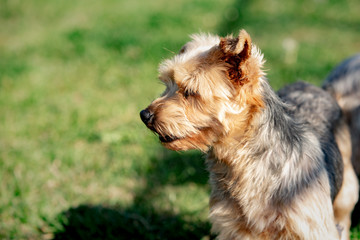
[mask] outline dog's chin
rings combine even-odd
[[[176,151],[185,151],[193,149],[198,149],[194,144],[189,141],[189,139],[185,138],[177,138],[171,141],[162,141],[160,137],[161,144],[168,149]]]
[[[159,139],[162,143],[170,143],[174,141],[179,140],[180,138],[168,135],[164,136],[161,136],[160,134]]]
[[[194,146],[191,147],[192,144],[189,144],[186,137],[181,137],[183,138],[168,135],[162,136],[163,135],[159,135],[159,139],[163,146],[171,150],[180,151],[184,151],[192,149],[196,149],[195,148]]]
[[[215,141],[219,134],[215,134],[210,128],[199,128],[199,132],[183,136],[167,135],[160,132],[153,128],[150,128],[159,138],[160,141],[163,146],[171,150],[180,151],[184,151],[196,149],[203,152],[207,152],[209,148]]]
[[[206,153],[210,144],[209,139],[204,134],[200,133],[198,134],[197,134],[180,138],[178,137],[169,137],[171,136],[163,137],[159,137],[160,140],[163,146],[171,150],[180,151],[184,151],[196,149],[200,150]]]

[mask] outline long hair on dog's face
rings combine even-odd
[[[210,35],[198,35],[192,36],[192,40],[181,49],[179,54],[161,64],[159,70],[160,74],[159,78],[165,84],[166,89],[160,97],[152,102],[149,107],[141,112],[141,118],[150,129],[159,135],[159,139],[165,147],[174,150],[181,150],[198,149],[205,151],[233,128],[232,124],[236,123],[236,128],[243,127],[251,117],[262,105],[261,94],[256,92],[259,77],[263,76],[261,69],[263,63],[262,56],[255,46],[251,46],[251,38],[243,30],[237,38],[229,37],[221,39]]]

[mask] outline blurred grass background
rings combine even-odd
[[[211,239],[207,217],[209,188],[203,158],[199,152],[176,153],[163,149],[155,136],[143,126],[138,116],[139,111],[164,90],[157,78],[157,67],[160,61],[171,56],[189,39],[188,35],[199,31],[223,35],[237,32],[244,27],[265,55],[268,76],[273,87],[277,89],[285,84],[301,79],[318,85],[338,62],[360,50],[360,2],[356,0],[304,0],[300,1],[262,0],[181,0],[165,1],[96,0],[60,1],[34,0],[0,0],[0,239]],[[355,227],[352,238],[359,239],[359,230]]]

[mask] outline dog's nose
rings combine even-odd
[[[140,113],[140,117],[142,121],[146,124],[149,123],[149,122],[152,117],[152,115],[149,110],[145,109],[146,110],[142,110]]]

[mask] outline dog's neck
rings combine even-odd
[[[301,140],[305,131],[302,125],[298,123],[296,119],[294,119],[288,106],[284,103],[280,99],[272,89],[266,79],[262,79],[260,83],[263,104],[263,108],[251,116],[250,120],[240,121],[232,126],[227,135],[224,136],[216,142],[211,150],[218,160],[225,162],[232,163],[232,158],[237,158],[234,156],[238,154],[244,157],[257,159],[265,152],[270,151],[274,152],[274,148],[278,151],[283,151],[286,156],[291,155]],[[250,115],[246,113],[243,115]]]
[[[263,94],[264,106],[263,110],[257,113],[257,116],[252,119],[249,127],[251,130],[246,132],[246,136],[239,136],[234,133],[230,134],[213,146],[208,155],[208,165],[210,173],[211,181],[215,183],[220,179],[224,184],[224,192],[228,191],[230,194],[235,188],[238,193],[242,193],[242,200],[246,201],[247,196],[259,194],[260,198],[271,200],[273,202],[291,200],[296,193],[300,190],[296,184],[303,187],[307,184],[296,183],[299,179],[306,182],[317,174],[317,165],[320,159],[309,159],[312,157],[304,154],[303,150],[317,152],[312,156],[322,156],[320,145],[318,141],[311,131],[307,130],[306,126],[297,122],[292,116],[287,105],[283,103],[271,88],[266,80],[262,80],[261,85]],[[288,183],[288,185],[278,187],[276,181]],[[297,170],[301,168],[310,170],[302,173]],[[265,175],[268,179],[263,179]]]

